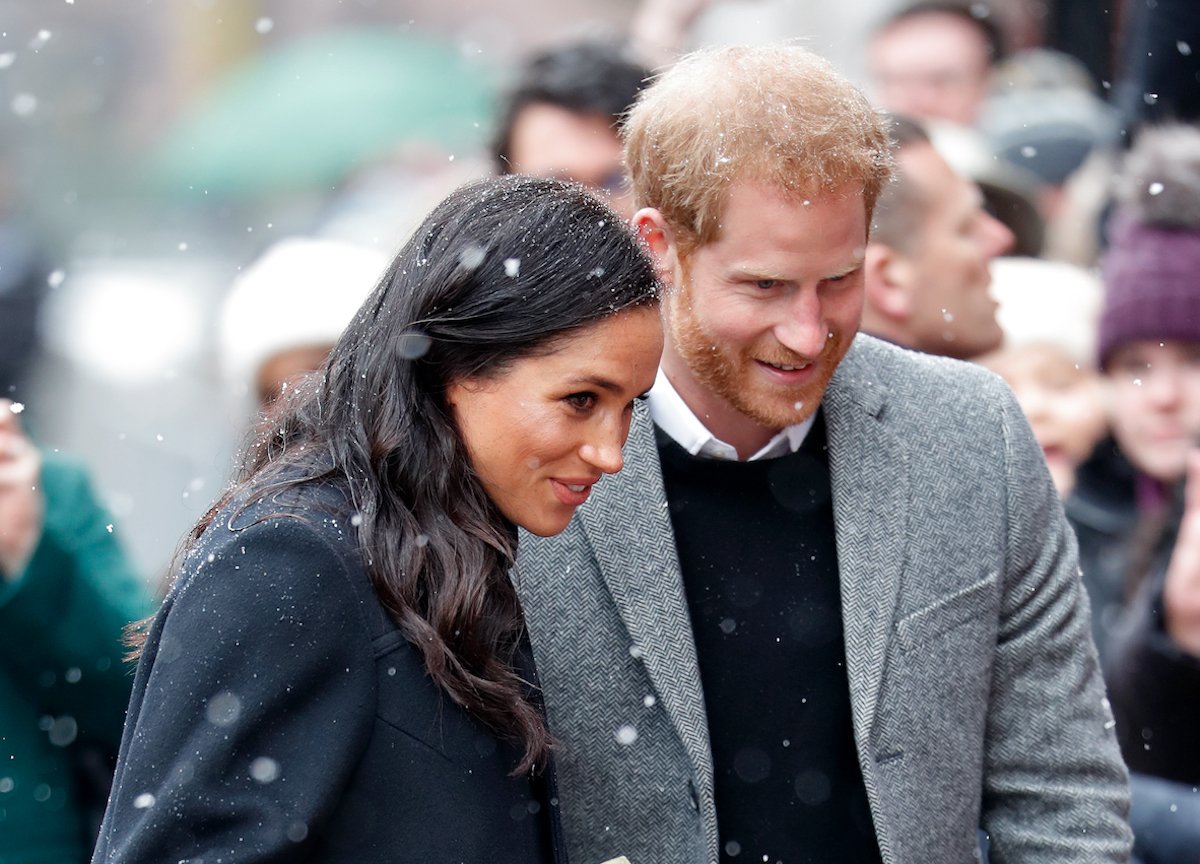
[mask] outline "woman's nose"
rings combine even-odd
[[[603,433],[582,446],[580,450],[580,456],[589,464],[609,475],[620,471],[624,463],[622,452],[622,447],[624,436],[619,428],[606,428]],[[604,424],[608,426],[617,424]]]

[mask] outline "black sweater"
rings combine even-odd
[[[659,445],[665,484],[694,632],[712,745],[716,803],[723,861],[864,862],[880,860],[854,745],[845,658],[831,492],[823,422],[819,417],[800,451],[778,459],[738,462],[692,457],[659,430]]]

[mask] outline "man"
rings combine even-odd
[[[976,185],[955,172],[941,156],[915,122],[898,116],[893,119],[892,135],[897,147],[895,180],[882,191],[875,214],[875,228],[866,252],[863,330],[886,340],[927,353],[968,360],[1000,347],[1004,335],[996,318],[997,305],[989,293],[991,260],[1013,246],[1013,233],[983,209],[983,196]]]
[[[889,144],[881,120],[858,91],[799,47],[770,46],[706,51],[686,58],[644,92],[627,123],[627,161],[639,210],[634,219],[665,281],[665,357],[647,411],[635,411],[621,475],[604,480],[559,539],[522,538],[515,577],[523,598],[551,727],[561,743],[556,768],[570,859],[597,862],[625,854],[633,864],[738,861],[963,862],[974,858],[978,825],[990,831],[996,861],[1125,861],[1128,851],[1126,780],[1106,710],[1071,538],[1037,445],[1009,391],[986,371],[856,336],[862,307],[864,253],[874,200],[890,174]]]
[[[615,46],[598,42],[577,42],[537,55],[527,63],[503,108],[492,149],[497,173],[515,173],[577,181],[601,193],[623,216],[632,214],[626,185],[619,126],[621,118],[634,101],[647,75],[643,68],[626,58]]]
[[[986,5],[952,0],[919,0],[900,9],[877,28],[868,45],[868,67],[878,103],[888,110],[920,118],[936,118],[967,126],[974,125],[986,97],[993,67],[1004,55],[1002,31],[990,17]]]

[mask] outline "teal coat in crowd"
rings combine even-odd
[[[88,809],[88,792],[104,782],[105,754],[117,750],[132,682],[132,668],[123,661],[122,631],[126,624],[153,612],[150,596],[118,544],[110,517],[98,504],[82,469],[47,457],[42,480],[46,506],[44,533],[27,567],[13,582],[0,582],[0,864],[65,864],[89,860],[96,825]]]

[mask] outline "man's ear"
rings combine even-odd
[[[645,242],[654,262],[656,273],[664,285],[673,287],[678,261],[678,250],[674,233],[659,210],[652,208],[642,208],[634,214],[630,222],[638,236]]]
[[[911,315],[915,285],[912,265],[904,254],[890,245],[872,241],[867,247],[864,260],[865,316],[895,323],[905,323]]]

